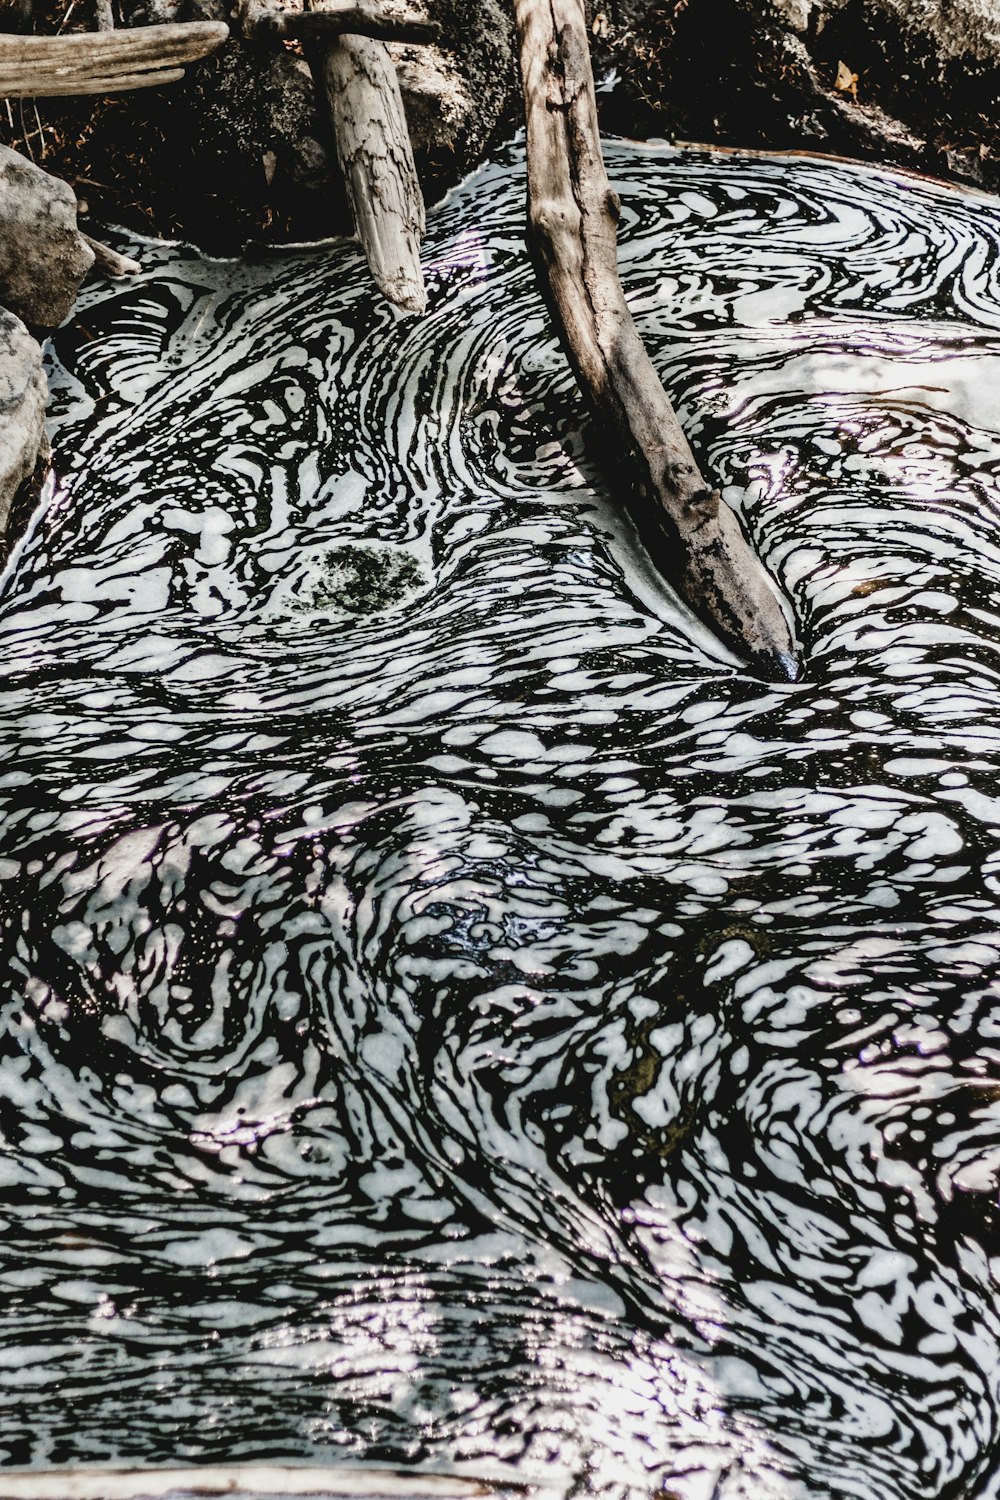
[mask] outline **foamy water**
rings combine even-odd
[[[856,166],[618,147],[608,167],[624,199],[622,277],[639,326],[701,454],[793,603],[808,666],[798,685],[762,685],[727,659],[658,584],[592,466],[580,408],[523,253],[523,160],[514,149],[430,216],[427,318],[402,318],[373,295],[357,253],[344,245],[239,264],[143,244],[141,278],[91,287],[53,347],[57,490],[14,555],[0,602],[3,998],[0,1025],[0,1461],[10,1466],[283,1459],[512,1470],[576,1494],[692,1500],[988,1500],[1000,1495],[997,1177],[1000,1170],[1000,203]]]

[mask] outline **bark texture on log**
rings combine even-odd
[[[620,207],[603,165],[583,0],[515,0],[527,126],[529,197],[529,241],[537,271],[574,372],[608,443],[609,468],[626,470],[639,502],[637,518],[657,565],[692,610],[759,673],[772,680],[795,680],[799,670],[790,632],[770,579],[745,539],[735,516],[704,480],[627,308],[618,273],[616,226]]]
[[[307,9],[303,3],[283,3],[279,0],[244,0],[237,11],[247,37],[280,39],[349,34],[363,36],[378,40],[423,43],[437,38],[440,28],[424,9],[394,0],[315,0]]]
[[[52,97],[64,95],[100,94],[157,86],[183,78],[183,65],[202,58],[217,50],[229,36],[229,26],[222,22],[200,22],[57,36],[26,36],[0,35],[0,97]]]
[[[420,262],[420,243],[424,228],[424,208],[395,69],[385,43],[357,36],[348,36],[316,45],[312,66],[330,107],[339,158],[357,230],[376,284],[388,299],[405,310],[420,313],[426,309],[426,294]]]

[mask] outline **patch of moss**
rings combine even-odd
[[[309,614],[331,611],[340,611],[357,615],[372,615],[398,604],[418,589],[425,580],[419,562],[409,553],[397,548],[356,544],[346,544],[329,549],[314,575],[294,597],[291,606],[296,612]]]

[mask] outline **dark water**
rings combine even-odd
[[[794,604],[809,662],[806,682],[766,687],[726,661],[642,569],[633,541],[596,493],[575,396],[522,255],[523,175],[518,154],[480,174],[431,220],[428,318],[403,319],[371,296],[356,253],[340,247],[239,265],[146,245],[141,279],[92,289],[55,343],[57,491],[12,560],[1,608],[4,1000],[0,1018],[0,1450],[7,1465],[282,1457],[512,1468],[568,1491],[687,1500],[987,1500],[1000,1494],[999,1174],[1000,1170],[1000,204],[856,167],[621,148],[608,162],[625,199],[623,278],[641,329],[694,437]]]

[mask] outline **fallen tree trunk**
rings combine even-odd
[[[734,514],[704,480],[627,308],[618,273],[616,227],[620,207],[603,165],[583,0],[515,0],[527,129],[530,245],[536,270],[573,369],[606,440],[609,469],[625,471],[638,500],[636,519],[658,566],[690,608],[759,673],[770,680],[795,680],[800,671],[789,629],[771,581],[745,539]]]
[[[304,3],[283,3],[279,0],[243,0],[238,12],[244,34],[252,38],[283,39],[348,34],[364,36],[377,40],[422,43],[436,40],[441,30],[424,9],[394,0],[314,0],[307,10]]]
[[[416,171],[395,68],[384,43],[359,36],[346,36],[316,45],[309,63],[330,107],[338,153],[357,230],[375,282],[388,299],[405,310],[422,313],[426,307],[426,294],[420,262],[420,243],[424,227],[424,206]]]
[[[229,27],[223,22],[194,22],[56,36],[0,35],[0,98],[102,94],[149,87],[177,81],[184,76],[183,65],[204,57],[218,49],[229,36]]]

